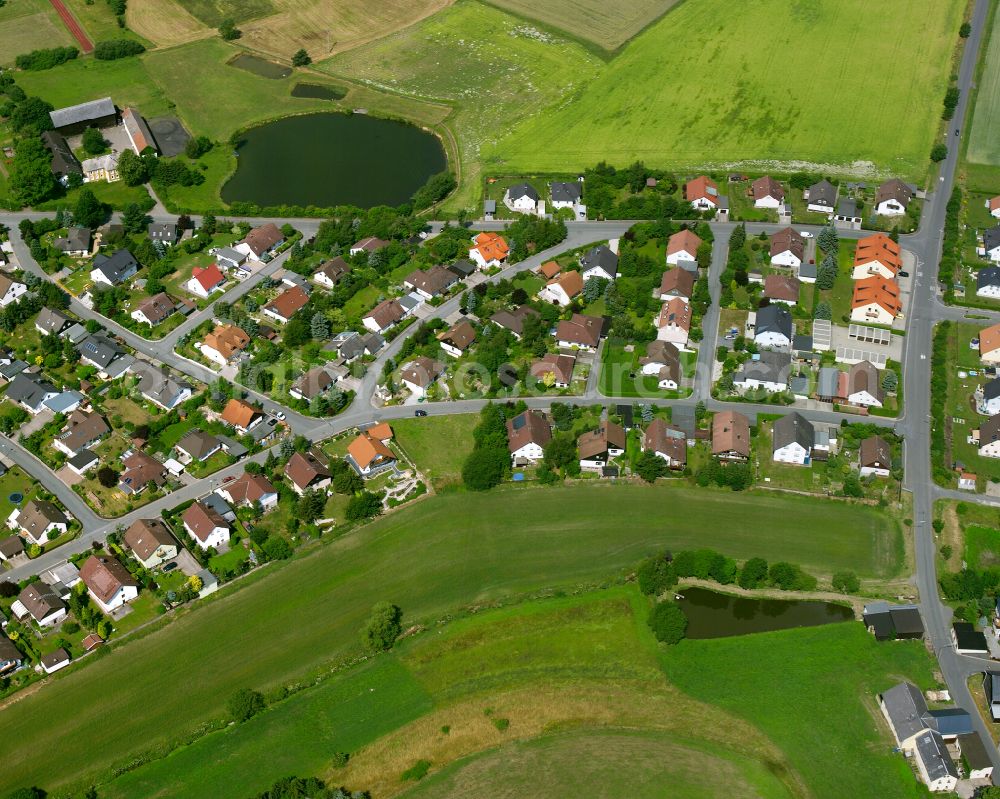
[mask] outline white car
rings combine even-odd
[[[800,235],[804,238],[811,238],[815,235],[811,232],[807,231],[802,231]]]
[[[283,421],[285,420],[285,416],[284,412],[280,411],[275,412],[275,416],[279,421]]]

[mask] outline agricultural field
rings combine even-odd
[[[990,40],[977,72],[977,88],[965,156],[970,165],[968,171],[968,180],[971,188],[995,193],[997,180],[1000,180],[1000,144],[995,133],[1000,125],[1000,15],[996,14],[994,7],[991,11],[993,25],[987,31]]]
[[[196,18],[177,0],[131,0],[126,6],[126,21],[128,28],[156,45],[168,47],[201,38],[217,35],[216,31],[205,26]]]
[[[904,16],[889,14],[863,0],[833,0],[777,7],[763,0],[741,3],[737,14],[725,0],[683,3],[641,34],[574,96],[574,102],[544,109],[521,121],[502,139],[482,143],[483,162],[525,172],[579,169],[603,160],[622,166],[639,158],[656,167],[739,163],[764,166],[807,162],[826,172],[879,172],[921,178],[939,122],[939,107],[925,98],[943,96],[964,4],[958,0],[918,0]],[[916,47],[923,53],[917,61],[909,56]],[[872,62],[885,66],[873,72]]]
[[[330,662],[357,653],[359,631],[373,604],[388,598],[405,609],[408,620],[430,622],[470,603],[482,604],[544,588],[594,582],[631,568],[638,559],[659,549],[710,546],[738,558],[788,559],[818,574],[849,568],[864,576],[895,574],[899,570],[900,534],[896,522],[873,508],[812,501],[796,497],[635,486],[597,486],[590,484],[540,490],[510,489],[481,494],[452,493],[426,499],[318,549],[310,555],[270,567],[148,635],[4,709],[6,748],[0,793],[20,784],[43,783],[49,788],[94,777],[143,751],[168,749],[199,725],[222,714],[226,696],[237,687],[271,688],[291,684],[329,668]],[[99,720],[106,733],[99,750],[74,732]],[[247,619],[253,619],[253,639],[273,656],[246,658]],[[159,702],[150,703],[144,674],[157,673]],[[512,506],[523,524],[509,524]],[[811,521],[807,536],[800,521],[808,515]],[[404,561],[412,566],[404,571],[392,566]],[[59,747],[43,746],[41,741],[60,741]],[[190,673],[208,675],[192,682]],[[317,613],[317,607],[337,610]]]
[[[396,441],[421,472],[428,477],[436,488],[460,483],[462,465],[472,449],[474,429],[480,420],[478,414],[462,414],[445,416],[403,419],[392,421]]]
[[[225,19],[232,19],[236,24],[241,24],[253,19],[266,16],[274,12],[275,8],[270,0],[179,0],[180,4],[192,15],[208,27],[217,28]]]
[[[548,27],[558,29],[572,36],[608,51],[616,50],[654,21],[669,11],[680,0],[633,0],[612,4],[598,0],[584,0],[580,3],[569,0],[550,0],[544,3],[538,3],[527,0],[486,0],[492,4],[512,13],[538,22]]]
[[[93,43],[104,40],[119,39],[130,39],[139,41],[147,47],[151,47],[151,42],[128,28],[120,28],[117,22],[116,16],[109,3],[95,0],[63,0],[65,5],[79,22]]]
[[[13,64],[16,56],[40,48],[77,45],[75,41],[61,21],[48,0],[18,0],[9,2],[0,9],[0,64]]]

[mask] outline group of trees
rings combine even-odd
[[[589,218],[622,219],[694,219],[702,217],[700,212],[693,210],[690,204],[676,197],[677,183],[673,176],[665,172],[648,168],[641,162],[636,162],[624,169],[619,169],[602,162],[584,172],[585,201]],[[656,186],[646,185],[650,177],[656,180]],[[627,196],[621,197],[623,188],[629,190]]]
[[[724,585],[735,583],[746,589],[773,587],[781,590],[814,591],[817,584],[816,578],[806,573],[797,565],[782,561],[769,565],[764,558],[750,558],[739,568],[736,561],[710,549],[682,551],[673,555],[667,550],[644,560],[638,565],[636,573],[638,587],[643,594],[655,597],[660,596],[674,587],[680,578],[691,577],[706,580],[711,580]],[[857,590],[853,573],[846,572],[841,575],[842,581],[835,585],[835,589],[850,593]]]
[[[722,487],[727,487],[735,491],[745,490],[751,486],[753,481],[753,475],[751,467],[747,463],[733,462],[723,462],[713,457],[703,466],[698,469],[695,475],[695,479],[700,486],[705,487],[713,484]]]
[[[455,189],[457,182],[453,173],[449,171],[444,171],[431,176],[424,185],[415,192],[410,200],[414,211],[420,211],[429,207],[443,199]]]
[[[335,788],[327,787],[323,781],[315,778],[285,777],[275,782],[268,790],[256,795],[251,799],[369,799],[370,795],[365,791],[351,791],[342,787]],[[25,799],[35,799],[35,797],[25,797]],[[43,795],[37,799],[46,799]]]
[[[368,652],[373,653],[388,651],[392,647],[402,631],[402,611],[398,606],[387,602],[382,602],[375,605],[362,631],[362,642]]]
[[[533,254],[552,247],[566,239],[567,233],[566,224],[559,220],[552,220],[531,216],[523,216],[513,222],[506,228],[505,235],[510,247],[509,262],[514,263],[523,260]]]
[[[225,18],[220,24],[218,29],[221,37],[227,41],[231,41],[240,38],[242,33],[236,26],[235,21],[231,18]]]
[[[138,41],[127,39],[116,39],[96,42],[94,53],[95,58],[99,60],[114,60],[134,56],[145,52],[146,48]]]
[[[960,187],[955,186],[947,204],[944,224],[942,253],[938,269],[938,281],[942,285],[946,302],[950,302],[954,296],[955,269],[961,265],[959,219],[962,203],[962,191]]]
[[[151,180],[157,186],[167,187],[177,184],[185,186],[199,185],[205,181],[203,173],[197,169],[193,169],[181,160],[174,158],[159,158],[151,153],[137,155],[127,148],[119,155],[118,170],[123,181],[130,186],[137,186]]]
[[[507,444],[506,419],[503,408],[490,402],[480,413],[480,421],[474,431],[474,447],[462,466],[462,480],[468,488],[478,491],[487,490],[499,484],[510,471],[510,457]]]
[[[78,48],[71,46],[40,49],[18,55],[15,60],[16,68],[28,71],[37,71],[49,69],[77,58],[80,52]]]

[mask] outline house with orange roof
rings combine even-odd
[[[666,256],[666,263],[675,266],[681,263],[696,263],[697,252],[702,243],[702,239],[692,231],[685,229],[671,235],[668,241]]]
[[[690,203],[693,208],[700,210],[717,210],[720,206],[720,197],[717,184],[706,176],[702,175],[687,182],[684,189],[684,198]]]
[[[889,325],[902,313],[902,304],[899,285],[894,281],[877,276],[872,276],[855,282],[852,299],[851,321],[856,322]]]
[[[395,464],[396,458],[387,442],[393,438],[393,432],[390,426],[384,422],[362,431],[348,446],[347,461],[362,477],[369,477]]]
[[[858,240],[856,246],[852,271],[852,279],[859,280],[873,276],[878,276],[888,280],[894,280],[902,265],[900,246],[884,233],[877,233]]]
[[[225,276],[214,262],[207,267],[193,267],[192,276],[188,281],[186,287],[189,292],[206,300],[213,292],[222,291],[222,286],[225,281]]]
[[[692,316],[692,310],[690,304],[682,297],[673,297],[663,305],[662,309],[656,321],[658,340],[670,342],[679,347],[687,346]]]
[[[509,254],[509,246],[505,239],[497,233],[491,232],[482,232],[473,238],[473,246],[469,251],[469,257],[481,269],[505,265]]]
[[[584,281],[581,273],[577,271],[566,271],[548,282],[538,294],[539,299],[549,303],[566,307],[577,297],[582,293]]]
[[[988,365],[993,365],[1000,364],[1000,324],[997,324],[981,330],[979,336],[979,347],[980,357],[983,362]]]
[[[286,324],[296,313],[307,305],[309,301],[309,296],[300,286],[293,286],[263,306],[262,311],[264,315],[281,324]]]
[[[542,264],[538,269],[538,273],[547,280],[550,280],[558,276],[562,270],[561,266],[554,260]]]
[[[239,399],[231,398],[225,407],[220,418],[223,422],[230,425],[240,432],[245,433],[261,421],[263,417],[259,409]]]
[[[985,205],[991,215],[995,218],[1000,218],[1000,196],[996,196],[986,200]]]
[[[205,358],[221,366],[227,366],[233,358],[247,349],[251,341],[250,337],[241,329],[233,325],[219,325],[211,332],[206,335],[200,345],[200,351]]]

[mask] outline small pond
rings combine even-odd
[[[332,100],[338,100],[346,96],[346,91],[338,87],[332,86],[300,82],[295,84],[291,91],[291,96],[301,98]]]
[[[280,79],[288,77],[292,72],[292,68],[249,54],[241,54],[229,61],[229,65],[268,79]]]
[[[687,637],[693,639],[706,639],[842,622],[855,619],[851,607],[819,601],[764,599],[733,596],[695,587],[690,587],[677,591],[684,597],[676,602],[681,607],[688,619]]]
[[[289,205],[328,207],[344,204],[366,207],[403,204],[433,175],[445,169],[447,162],[442,144],[436,136],[410,124],[358,114],[318,113],[284,118],[246,131],[239,146],[237,171],[222,189],[222,197],[228,203],[246,201],[262,206]]]

